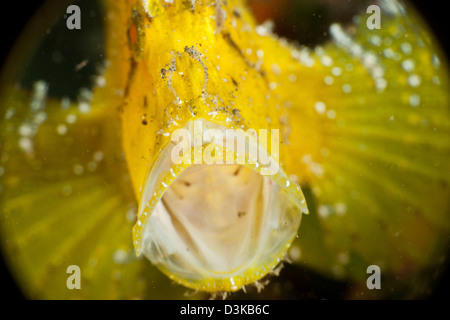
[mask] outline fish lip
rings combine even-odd
[[[243,289],[245,286],[253,284],[267,276],[274,273],[271,272],[281,263],[286,260],[285,257],[295,237],[291,237],[293,238],[286,244],[285,248],[278,256],[273,258],[269,264],[259,267],[254,267],[242,266],[230,272],[222,272],[210,271],[205,274],[206,276],[200,280],[194,281],[183,278],[178,276],[165,268],[164,266],[158,265],[159,270],[165,274],[169,278],[179,284],[194,290],[199,290],[207,292],[236,292]]]
[[[142,255],[144,250],[144,235],[151,216],[159,202],[175,180],[185,171],[196,164],[185,164],[187,163],[174,164],[170,156],[174,147],[170,142],[160,151],[153,164],[149,169],[141,195],[138,212],[138,218],[133,228],[133,242],[137,256]],[[159,263],[152,262],[164,273],[170,278],[183,285],[190,288],[206,291],[237,291],[243,286],[256,281],[269,273],[272,269],[276,267],[294,239],[296,234],[294,234],[286,243],[285,248],[272,257],[267,265],[252,266],[253,261],[248,262],[232,270],[224,272],[219,272],[211,270],[203,269],[198,273],[205,276],[200,280],[194,281],[185,279],[175,274]],[[308,213],[305,199],[299,186],[290,181],[283,169],[280,167],[276,174],[270,175],[264,175],[285,191],[288,196],[298,209],[298,221],[295,230],[299,227],[302,213]],[[261,174],[261,166],[246,164],[241,165]],[[217,127],[217,124],[202,120],[209,124]]]

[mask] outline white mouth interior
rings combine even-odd
[[[287,193],[268,177],[241,165],[193,165],[177,177],[156,206],[150,217],[145,230],[143,240],[144,245],[143,252],[152,262],[180,277],[195,280],[214,275],[228,276],[241,274],[252,267],[257,267],[265,264],[279,254],[296,233],[300,220],[296,205],[289,201]]]

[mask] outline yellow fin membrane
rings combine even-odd
[[[282,92],[292,104],[289,114],[292,132],[288,153],[296,156],[287,158],[286,169],[289,174],[295,173],[312,196],[308,204],[313,213],[311,221],[306,218],[300,230],[300,240],[293,246],[303,254],[298,261],[339,278],[352,277],[364,281],[368,265],[378,265],[390,281],[418,288],[423,284],[411,280],[430,268],[438,268],[446,258],[445,250],[450,229],[449,209],[450,155],[450,105],[448,64],[440,49],[414,10],[397,1],[381,1],[381,29],[367,29],[365,12],[354,18],[355,26],[332,24],[329,30],[332,42],[311,50],[301,49],[294,52],[300,63],[292,73],[293,83],[287,79],[282,84],[293,88]],[[304,89],[299,95],[294,91],[299,85]]]

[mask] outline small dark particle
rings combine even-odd
[[[233,109],[232,112],[234,116],[240,116],[240,109]]]
[[[130,86],[136,70],[137,62],[132,58],[130,58],[130,67],[128,75],[128,77],[126,85],[124,92],[124,96],[127,97],[128,97]]]
[[[235,171],[233,174],[235,176],[237,176],[238,175],[241,168],[240,165]]]
[[[191,185],[192,184],[186,181],[183,181],[183,183],[184,183],[186,187],[190,187]]]
[[[143,104],[144,108],[147,108],[148,106],[147,96],[144,96],[144,100]]]
[[[241,18],[241,16],[238,10],[234,10],[233,13],[236,18]]]
[[[231,79],[234,85],[237,86],[239,85],[236,80],[232,77]]]
[[[167,71],[165,68],[163,68],[160,70],[161,76],[161,78],[164,79],[165,79],[165,78]]]
[[[148,123],[146,119],[143,119],[142,122],[143,125],[147,125]]]
[[[237,213],[238,217],[239,218],[243,217],[246,213],[245,211],[240,211]]]

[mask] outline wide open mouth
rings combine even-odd
[[[165,193],[162,199],[158,204],[153,216],[154,224],[157,220],[171,222],[172,226],[166,226],[164,232],[175,232],[170,236],[182,249],[183,245],[186,251],[185,258],[212,272],[221,273],[229,273],[243,266],[251,255],[255,244],[261,235],[259,231],[267,213],[267,195],[272,181],[245,167],[238,165],[194,165],[182,173]]]
[[[271,271],[279,262],[297,233],[301,218],[302,211],[307,212],[300,188],[289,181],[282,170],[272,176],[264,175],[253,166],[237,164],[193,164],[185,166],[176,166],[169,159],[170,150],[165,150],[166,157],[162,156],[160,162],[153,167],[149,174],[142,198],[139,218],[135,230],[135,244],[138,254],[142,253],[171,278],[188,287],[208,291],[236,291],[244,285],[258,280]],[[163,172],[170,172],[165,177]]]

